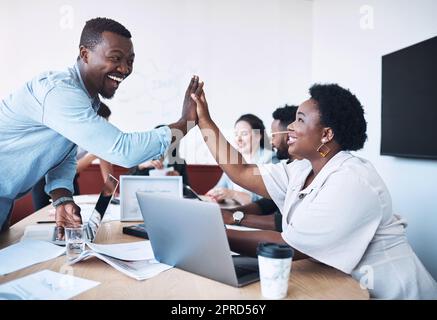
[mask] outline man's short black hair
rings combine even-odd
[[[102,39],[102,33],[106,31],[111,32],[130,39],[132,34],[120,23],[108,18],[103,18],[99,17],[87,21],[82,31],[79,46],[83,46],[89,49],[93,49],[96,45],[100,43]]]
[[[298,107],[294,105],[287,105],[287,104],[283,107],[278,108],[273,112],[272,116],[274,120],[279,120],[280,125],[285,129],[289,124],[295,121],[297,109]]]
[[[348,90],[343,88],[336,84],[316,84],[311,87],[309,91],[312,99],[316,101],[319,109],[321,124],[327,127],[331,127],[334,133],[334,139],[340,146],[342,150],[349,150],[354,151],[362,148],[367,138],[366,131],[367,125],[365,120],[363,107],[357,97]]]

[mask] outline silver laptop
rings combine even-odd
[[[116,190],[119,182],[116,178],[109,174],[104,184],[96,204],[92,212],[88,222],[84,225],[85,233],[85,240],[89,242],[93,242],[105,213]],[[57,240],[57,230],[55,226],[51,225],[43,227],[39,225],[37,229],[33,228],[36,226],[28,226],[31,228],[25,230],[24,238],[36,239],[49,241],[58,245],[65,245],[65,240]]]
[[[136,192],[137,198],[156,260],[205,277],[236,287],[240,287],[259,280],[258,263],[256,258],[237,256],[232,256],[227,238],[223,221],[219,206],[214,203],[204,202],[188,199],[182,199],[148,194],[141,192]]]

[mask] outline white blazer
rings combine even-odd
[[[351,275],[365,288],[369,290],[371,297],[385,299],[437,299],[437,284],[419,260],[408,243],[405,234],[406,222],[393,213],[390,195],[384,183],[370,162],[354,156],[348,152],[342,151],[335,155],[323,168],[308,187],[302,190],[306,178],[313,168],[308,160],[296,160],[287,165],[283,163],[263,165],[259,165],[263,180],[269,194],[280,209],[283,217],[283,239],[294,248],[320,262],[331,266]]]

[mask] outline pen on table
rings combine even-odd
[[[37,221],[38,224],[43,224],[52,223],[56,223],[56,221]]]

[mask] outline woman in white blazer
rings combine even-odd
[[[310,88],[310,98],[299,106],[295,121],[288,126],[288,138],[289,152],[296,160],[289,164],[252,165],[245,163],[240,155],[238,164],[219,164],[232,181],[251,191],[274,200],[283,215],[283,232],[269,231],[241,232],[228,229],[227,234],[233,251],[254,255],[259,242],[263,241],[289,244],[295,251],[294,259],[311,258],[349,274],[370,292],[371,297],[382,299],[437,299],[437,284],[419,260],[408,243],[405,233],[406,221],[393,213],[390,195],[384,183],[372,165],[366,160],[357,157],[348,152],[361,149],[366,139],[366,124],[362,105],[351,92],[335,84],[315,85]],[[219,138],[221,133],[209,115],[205,94],[196,100],[200,128],[214,131]],[[214,157],[223,159],[229,151],[217,142],[219,141],[205,140]],[[253,170],[259,170],[257,176]]]

